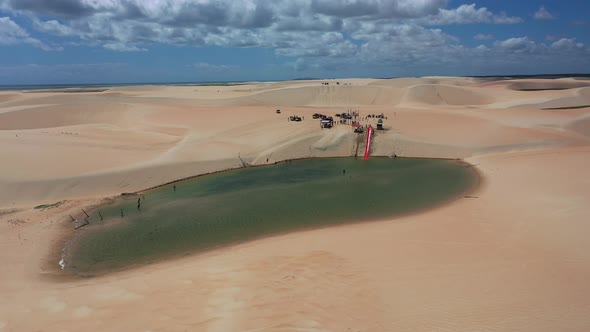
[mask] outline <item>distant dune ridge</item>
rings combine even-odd
[[[198,173],[202,163],[218,161],[225,167],[239,167],[238,154],[255,164],[300,157],[350,155],[356,152],[354,135],[347,126],[338,126],[330,131],[321,131],[311,115],[316,112],[331,114],[357,109],[364,115],[385,113],[391,130],[378,134],[374,148],[376,154],[405,156],[466,157],[492,150],[496,151],[520,149],[524,146],[560,145],[576,134],[586,135],[586,118],[573,116],[578,111],[548,112],[533,111],[545,108],[579,107],[590,104],[590,83],[572,79],[532,79],[491,81],[477,78],[423,77],[425,78],[320,80],[217,86],[134,86],[113,87],[103,92],[60,93],[38,90],[34,93],[8,91],[0,93],[0,142],[4,155],[0,181],[8,190],[0,192],[1,204],[6,207],[25,206],[38,202],[109,195],[138,190]],[[517,108],[531,114],[512,120],[502,112],[494,120],[493,109]],[[307,119],[295,126],[285,119],[291,114],[307,115]],[[71,183],[66,191],[55,190],[55,183]],[[547,131],[546,127],[557,127],[567,131]],[[272,111],[277,108],[285,109],[281,116]],[[178,172],[158,172],[170,168],[178,168]],[[40,171],[39,164],[47,166]]]
[[[587,242],[590,188],[590,81],[579,78],[497,79],[489,78],[425,77],[421,78],[304,80],[219,86],[138,86],[108,87],[103,91],[0,91],[0,286],[0,331],[63,330],[147,330],[250,331],[261,330],[300,331],[590,331],[589,306],[590,246]],[[383,114],[385,130],[376,132],[371,151],[373,156],[463,158],[482,175],[480,187],[467,197],[433,210],[389,220],[284,235],[97,278],[62,281],[55,270],[63,240],[73,233],[70,217],[83,220],[82,209],[101,203],[103,198],[138,191],[190,176],[249,165],[271,164],[294,158],[352,156],[365,146],[348,124],[322,130],[313,113],[332,114],[359,110],[362,125],[377,124],[370,114]],[[305,117],[301,122],[287,121],[290,114]],[[45,203],[46,209],[31,209]]]

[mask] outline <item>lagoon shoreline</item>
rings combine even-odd
[[[359,223],[374,222],[387,219],[395,219],[414,214],[424,213],[431,210],[435,209],[461,198],[473,198],[470,194],[474,193],[477,189],[482,180],[480,175],[476,168],[472,165],[462,160],[448,159],[439,158],[438,160],[443,160],[454,163],[457,163],[457,167],[462,167],[469,168],[469,183],[463,191],[450,195],[441,201],[422,208],[418,208],[405,212],[397,212],[386,218],[380,217],[367,217],[362,220],[344,222],[343,224],[307,226],[290,230],[261,235],[253,239],[249,238],[233,243],[223,243],[213,246],[215,247],[195,250],[191,253],[170,254],[168,257],[156,259],[155,261],[146,263],[139,262],[114,269],[109,269],[92,272],[90,275],[83,271],[74,272],[72,271],[66,272],[82,278],[103,276],[112,273],[123,272],[141,267],[147,264],[156,264],[164,260],[172,260],[179,257],[198,255],[211,250],[217,250],[238,245],[245,242],[257,241],[266,238],[283,235],[295,232],[303,232],[325,228],[345,226]],[[102,208],[108,207],[123,199],[131,197],[134,202],[136,198],[143,197],[144,194],[148,195],[150,191],[174,184],[180,184],[185,181],[208,175],[227,172],[233,170],[219,170],[221,171],[205,174],[197,175],[133,193],[128,193],[103,199],[103,203],[89,207],[80,208],[96,220],[96,213]],[[82,230],[68,233],[61,242],[65,243],[62,248],[63,254],[59,257],[53,257],[56,262],[60,257],[67,262],[71,260],[67,248],[77,241],[82,241],[79,236],[83,236],[89,229],[85,228]],[[99,227],[110,227],[109,224],[116,225],[126,221],[120,220],[111,220],[107,217],[106,224]],[[271,165],[257,165],[251,167],[276,167],[279,163]],[[415,158],[399,157],[406,160],[415,159],[427,159],[425,158]],[[293,161],[302,161],[309,160],[309,158],[301,158]],[[333,159],[351,158],[353,157],[329,157]],[[390,159],[392,158],[376,156],[371,159],[378,158]],[[92,227],[95,222],[94,220],[88,227]],[[64,224],[68,222],[72,224],[69,220],[64,220]],[[291,160],[287,160],[280,163],[287,163]],[[60,271],[54,270],[57,274]]]

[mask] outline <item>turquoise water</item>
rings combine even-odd
[[[285,232],[389,217],[433,206],[457,196],[473,186],[477,179],[473,171],[456,161],[400,158],[374,158],[367,160],[348,158],[330,158],[293,161],[272,166],[239,169],[200,177],[168,185],[145,192],[141,202],[141,209],[137,209],[138,196],[121,197],[111,204],[96,209],[90,213],[90,225],[84,228],[68,245],[65,257],[66,270],[83,275],[90,275],[196,252]],[[105,220],[100,221],[99,210]]]

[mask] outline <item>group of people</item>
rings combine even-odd
[[[372,114],[367,115],[364,119],[366,120],[371,118],[386,119],[388,118],[382,114],[384,113],[378,115]]]

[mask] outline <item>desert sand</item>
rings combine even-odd
[[[502,80],[444,77],[395,79],[349,79],[322,81],[301,81],[220,86],[145,86],[113,87],[100,92],[0,91],[0,292],[0,331],[330,331],[590,331],[590,242],[586,238],[590,231],[590,106],[590,81],[578,79],[534,79]],[[74,233],[68,215],[80,216],[82,208],[100,203],[102,198],[141,190],[186,177],[241,166],[242,161],[255,165],[296,158],[353,155],[355,135],[347,124],[321,130],[312,113],[335,114],[353,109],[366,115],[384,113],[386,131],[376,133],[372,155],[465,159],[481,174],[481,185],[466,197],[431,210],[392,219],[286,234],[102,276],[84,279],[60,275],[57,258],[64,239]],[[295,113],[306,118],[297,124],[286,119]],[[55,207],[33,209],[37,205],[64,202]]]

